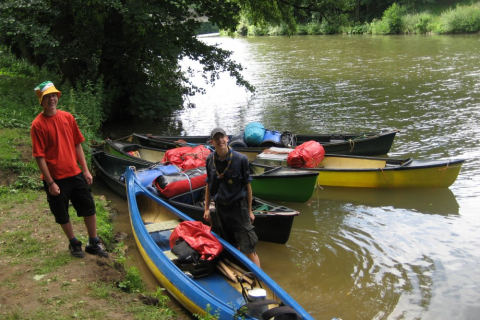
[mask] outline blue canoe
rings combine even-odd
[[[299,319],[314,319],[303,308],[263,271],[255,265],[245,256],[221,238],[217,237],[223,246],[220,261],[232,261],[241,270],[252,273],[254,277],[267,293],[267,299],[276,300],[277,304],[273,303],[253,310],[248,314],[239,315],[239,311],[246,303],[242,288],[259,289],[253,286],[232,281],[215,268],[214,272],[200,278],[191,278],[177,266],[175,259],[170,250],[169,241],[170,234],[175,226],[182,221],[191,220],[189,217],[164,201],[155,196],[144,187],[138,179],[133,166],[126,169],[127,198],[133,234],[140,252],[150,270],[163,287],[188,310],[194,314],[204,315],[208,313],[218,315],[218,319],[262,319],[261,313],[267,312],[289,309],[297,314]]]

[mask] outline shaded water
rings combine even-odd
[[[208,134],[213,127],[222,126],[230,133],[235,133],[251,121],[259,121],[268,129],[301,133],[362,132],[395,127],[400,130],[389,156],[441,159],[467,159],[457,180],[449,189],[425,190],[372,190],[341,188],[318,188],[310,201],[304,204],[285,203],[301,212],[295,221],[292,234],[287,245],[259,244],[258,249],[263,269],[317,319],[341,318],[345,320],[360,319],[477,319],[480,312],[480,217],[478,213],[480,202],[480,35],[449,36],[365,36],[267,37],[240,39],[220,38],[205,38],[207,43],[219,43],[221,47],[234,51],[234,58],[246,67],[244,75],[258,90],[250,95],[225,75],[206,95],[189,99],[197,107],[177,113],[171,126],[161,127],[144,125],[118,128],[112,127],[104,129],[123,137],[135,131],[162,134]],[[128,230],[126,214],[120,212],[119,223]]]

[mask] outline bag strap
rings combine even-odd
[[[192,205],[194,202],[194,196],[192,190],[193,190],[192,186],[192,182],[189,175],[188,175],[184,172],[181,173],[187,178],[189,184],[191,199],[192,197]]]
[[[242,306],[246,308],[246,312],[248,312],[250,310],[252,310],[261,307],[272,304],[275,304],[280,305],[280,302],[270,299],[264,299],[266,300],[262,300],[251,302],[249,302]],[[276,307],[277,308],[272,308],[274,309],[278,308]]]
[[[273,318],[280,315],[288,315],[288,318],[293,320],[297,320],[301,319],[301,316],[292,308],[288,306],[284,305],[283,306],[279,306],[268,310],[263,313],[262,316],[263,319],[266,320]]]

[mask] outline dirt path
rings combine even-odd
[[[50,214],[43,191],[26,192],[24,201],[0,205],[0,319],[65,319],[69,318],[92,319],[139,319],[138,314],[143,312],[147,305],[155,302],[140,294],[129,294],[118,289],[117,284],[124,280],[124,272],[115,261],[115,254],[111,253],[108,259],[87,254],[81,259],[71,257],[68,248],[68,244],[63,233]],[[193,319],[176,308],[173,302],[169,302],[177,314],[173,319]],[[81,222],[73,223],[78,235],[86,236],[85,226]]]

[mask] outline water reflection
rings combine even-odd
[[[307,204],[297,204],[296,209],[302,212],[295,222],[293,235],[286,246],[273,246],[262,243],[259,251],[266,269],[275,268],[269,262],[278,260],[282,257],[282,269],[298,275],[290,279],[285,279],[280,272],[274,276],[281,279],[281,284],[294,292],[312,314],[319,315],[326,319],[334,316],[346,319],[381,319],[393,313],[401,299],[408,295],[410,304],[407,309],[415,309],[417,314],[429,308],[433,281],[432,277],[436,269],[433,259],[424,253],[422,241],[416,234],[418,225],[423,224],[435,230],[444,218],[438,215],[431,215],[428,223],[423,218],[423,214],[411,210],[394,208],[389,201],[387,206],[359,204],[336,198],[323,199],[316,197]],[[436,232],[432,232],[431,239],[422,238],[427,241],[438,241]]]
[[[311,201],[320,200],[332,200],[354,204],[362,204],[371,206],[388,207],[395,209],[407,209],[422,213],[446,215],[455,215],[459,214],[459,205],[452,191],[448,188],[424,189],[419,188],[405,189],[378,189],[362,188],[318,187],[314,193]]]

